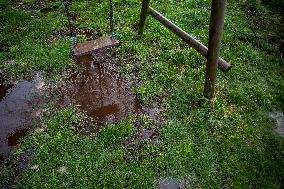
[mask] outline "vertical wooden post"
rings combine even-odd
[[[142,34],[144,29],[145,23],[147,16],[148,13],[147,12],[149,6],[150,0],[142,0],[142,6],[140,16],[140,20],[138,28],[138,34],[140,35]]]
[[[208,49],[207,60],[205,82],[204,90],[204,94],[207,98],[211,100],[214,96],[215,87],[216,75],[218,65],[218,61],[220,53],[221,41],[224,23],[224,19],[227,0],[212,0],[211,16],[210,20],[209,33],[209,40]]]
[[[114,22],[113,9],[113,5],[112,0],[109,0],[109,9],[110,13],[109,11],[109,17],[110,31],[111,35],[113,35],[114,29]]]

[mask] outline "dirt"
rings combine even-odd
[[[9,48],[10,47],[4,46],[0,44],[0,52],[9,52]]]
[[[92,40],[98,39],[97,38],[102,35],[99,34],[95,31],[91,29],[75,29],[75,33],[77,37],[79,36],[83,36],[85,37],[87,41]],[[47,41],[49,43],[57,41],[66,37],[70,37],[70,29],[67,31],[63,30],[55,32]]]
[[[19,143],[20,139],[28,134],[29,130],[28,128],[23,128],[25,129],[16,130],[12,135],[8,136],[7,141],[8,139],[8,146],[15,146]]]
[[[12,152],[19,143],[21,137],[27,135],[31,126],[33,121],[38,115],[33,113],[44,103],[43,94],[43,89],[42,91],[44,85],[43,80],[41,73],[36,73],[31,81],[23,80],[18,82],[14,84],[6,84],[5,79],[2,79],[0,87],[0,121],[1,119],[0,128],[1,131],[0,136],[0,154],[2,160],[11,155]]]
[[[115,63],[118,59],[117,55],[114,55],[110,49],[94,54],[90,54],[74,58],[80,70],[74,71],[70,73],[66,82],[56,89],[57,91],[52,98],[55,99],[55,104],[57,108],[76,107],[85,112],[89,116],[83,123],[78,125],[76,128],[77,133],[93,138],[96,137],[100,130],[109,124],[113,124],[125,119],[130,115],[135,118],[133,124],[138,130],[137,134],[126,141],[125,145],[130,145],[136,141],[147,141],[155,143],[159,143],[159,131],[165,120],[164,115],[165,108],[161,107],[144,107],[140,102],[134,93],[132,87],[137,86],[137,81],[131,75],[125,76],[120,74],[121,67]]]
[[[49,13],[54,12],[58,9],[58,6],[53,6],[55,7],[46,7],[39,10],[40,13],[44,13],[45,14]]]
[[[132,92],[129,82],[122,78],[113,64],[107,61],[101,62],[95,58],[95,55],[89,54],[76,58],[76,62],[83,68],[81,72],[72,74],[70,78],[71,84],[66,91],[62,92],[62,95],[60,101],[61,104],[73,104],[95,120],[98,126],[116,122],[125,118],[130,114],[138,114],[144,112],[136,96]]]
[[[12,86],[13,85],[6,83],[5,85],[4,83],[5,81],[6,80],[0,77],[0,103],[4,97],[5,97],[8,92],[8,91]]]
[[[24,150],[26,151],[22,151],[19,157],[12,157],[6,160],[6,166],[8,165],[11,169],[13,173],[4,183],[1,183],[3,187],[3,188],[7,189],[14,188],[14,187],[18,182],[20,177],[23,172],[24,171],[30,166],[32,162],[31,161],[32,151],[30,150]],[[4,163],[3,166],[5,167]]]
[[[46,1],[39,1],[36,3],[32,3],[20,1],[16,1],[16,7],[20,10],[30,12],[34,14],[39,13],[39,12],[42,13],[46,14],[51,12],[55,12],[62,4],[61,2],[55,3],[55,1],[52,1],[48,0]],[[47,6],[50,2],[50,4],[52,3],[55,5],[51,7],[47,7]]]

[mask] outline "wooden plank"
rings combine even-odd
[[[115,39],[110,37],[101,37],[99,38],[94,40],[88,41],[84,43],[76,45],[73,50],[75,56],[81,56],[87,54],[92,53],[109,48],[115,47],[119,46],[119,42]]]
[[[227,0],[213,0],[212,3],[211,16],[210,20],[209,33],[209,40],[207,60],[206,71],[206,76],[204,90],[204,94],[208,99],[212,99],[214,96],[216,77],[219,55],[220,55],[221,41],[224,23],[225,12]]]
[[[196,39],[187,33],[169,20],[157,11],[151,7],[149,7],[148,10],[149,14],[159,21],[161,23],[170,30],[177,35],[182,39],[205,57],[207,58],[208,48]],[[218,63],[219,68],[224,72],[228,72],[231,67],[231,65],[223,59],[221,58],[219,58]]]

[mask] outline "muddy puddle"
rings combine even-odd
[[[70,76],[71,85],[68,87],[67,92],[63,92],[63,94],[59,100],[61,104],[71,104],[86,112],[87,115],[93,118],[99,126],[110,123],[116,122],[125,118],[130,114],[141,114],[144,110],[131,90],[130,82],[121,77],[117,70],[111,62],[103,60],[100,60],[94,55],[89,54],[76,58],[76,62],[82,67],[81,71]]]
[[[75,106],[85,112],[89,116],[93,118],[98,126],[116,122],[125,118],[130,114],[139,114],[143,112],[143,110],[136,97],[132,92],[130,86],[130,82],[122,78],[117,71],[118,70],[112,62],[111,57],[107,57],[107,51],[103,51],[95,54],[89,54],[77,57],[74,57],[76,62],[82,69],[80,72],[72,74],[69,79],[70,85],[66,91],[62,91],[59,103],[64,106],[69,105]],[[64,5],[64,11],[68,19],[68,31],[71,37],[83,35],[87,38],[87,41],[97,39],[98,35],[94,30],[79,30],[74,27],[74,22],[77,17],[68,10],[72,2],[67,1]]]
[[[29,81],[23,80],[13,84],[6,84],[4,79],[0,79],[0,132],[0,154],[2,161],[5,157],[10,155],[12,150],[18,145],[20,140],[23,136],[27,135],[32,124],[33,119],[36,117],[34,113],[43,103],[43,86],[44,86],[42,74],[38,73],[34,75],[33,80]]]

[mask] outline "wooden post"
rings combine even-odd
[[[169,20],[157,11],[151,7],[148,8],[148,13],[166,27],[170,30],[177,35],[201,54],[207,58],[208,52],[208,48],[199,41],[192,36],[187,33]],[[230,70],[231,66],[230,64],[221,58],[219,58],[218,61],[218,67],[224,72],[226,72]]]
[[[148,13],[147,12],[150,2],[150,0],[142,0],[142,6],[140,16],[140,20],[138,28],[138,34],[140,35],[142,34],[144,29],[145,23],[147,16]]]
[[[220,53],[221,41],[224,23],[225,12],[227,0],[212,0],[211,16],[210,20],[209,33],[209,40],[208,49],[207,60],[205,81],[204,94],[207,98],[211,100],[214,96],[215,87],[216,75],[218,63],[218,61]]]

